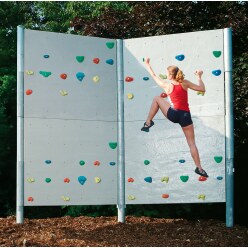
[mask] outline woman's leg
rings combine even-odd
[[[159,109],[161,110],[165,117],[167,117],[167,113],[169,108],[170,108],[170,104],[161,97],[159,96],[155,96],[157,97],[154,97],[149,113],[147,118],[146,123],[149,127],[150,123],[150,122],[154,117],[157,113]]]

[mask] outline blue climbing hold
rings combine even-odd
[[[185,56],[182,54],[178,55],[174,57],[179,61],[181,61],[185,59]]]
[[[51,160],[46,160],[45,163],[47,164],[51,164]]]
[[[109,59],[105,61],[107,62],[105,63],[112,65],[114,64],[114,60],[113,59]]]
[[[145,81],[148,81],[149,79],[149,77],[143,77],[144,82]]]
[[[213,75],[218,76],[221,74],[221,70],[213,70],[212,73]]]
[[[78,72],[76,75],[77,79],[80,81],[82,81],[85,76],[85,74],[81,72]]]
[[[222,180],[224,178],[222,176],[218,176],[217,179],[218,180]]]
[[[145,180],[145,181],[149,183],[152,183],[152,178],[151,177],[147,177],[143,179]]]
[[[83,176],[79,176],[78,179],[78,180],[81,185],[85,185],[84,184],[87,180],[87,178]]]
[[[179,162],[181,163],[185,163],[185,160],[184,159],[180,159]]]
[[[45,58],[49,58],[51,56],[47,55],[42,56]]]
[[[109,165],[113,166],[117,163],[114,162],[110,162]]]

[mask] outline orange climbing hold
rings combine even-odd
[[[169,194],[162,194],[162,198],[169,198]]]
[[[128,182],[134,182],[134,179],[132,178],[128,178]]]
[[[29,89],[26,91],[26,95],[30,95],[34,92],[30,89]]]
[[[128,77],[125,78],[125,81],[127,82],[131,82],[135,79],[133,78],[128,76]]]
[[[30,202],[33,202],[34,201],[33,197],[28,197],[28,199],[26,199]]]
[[[207,177],[201,176],[197,179],[200,181],[206,181],[207,179]]]
[[[65,178],[64,181],[65,183],[69,183],[70,181],[70,179],[69,178]]]
[[[100,60],[99,58],[94,58],[93,61],[93,63],[98,64],[99,64]]]
[[[94,164],[96,166],[100,166],[100,162],[99,161],[95,161]]]
[[[60,77],[65,80],[67,78],[67,74],[63,73],[65,74],[61,74]]]
[[[160,97],[165,98],[167,97],[167,94],[163,92],[164,93],[161,93]]]

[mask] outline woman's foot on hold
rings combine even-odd
[[[145,121],[143,128],[142,126],[141,131],[149,132],[149,128],[150,128],[154,125],[154,121],[153,123],[152,119],[148,125]]]
[[[196,167],[195,172],[196,173],[204,177],[208,177],[207,173],[202,169],[199,169],[199,167]]]

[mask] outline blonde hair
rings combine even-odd
[[[172,75],[173,79],[175,79],[177,82],[182,83],[184,79],[184,75],[185,76],[181,70],[176,66],[170,66],[166,69],[169,71],[170,75]]]

